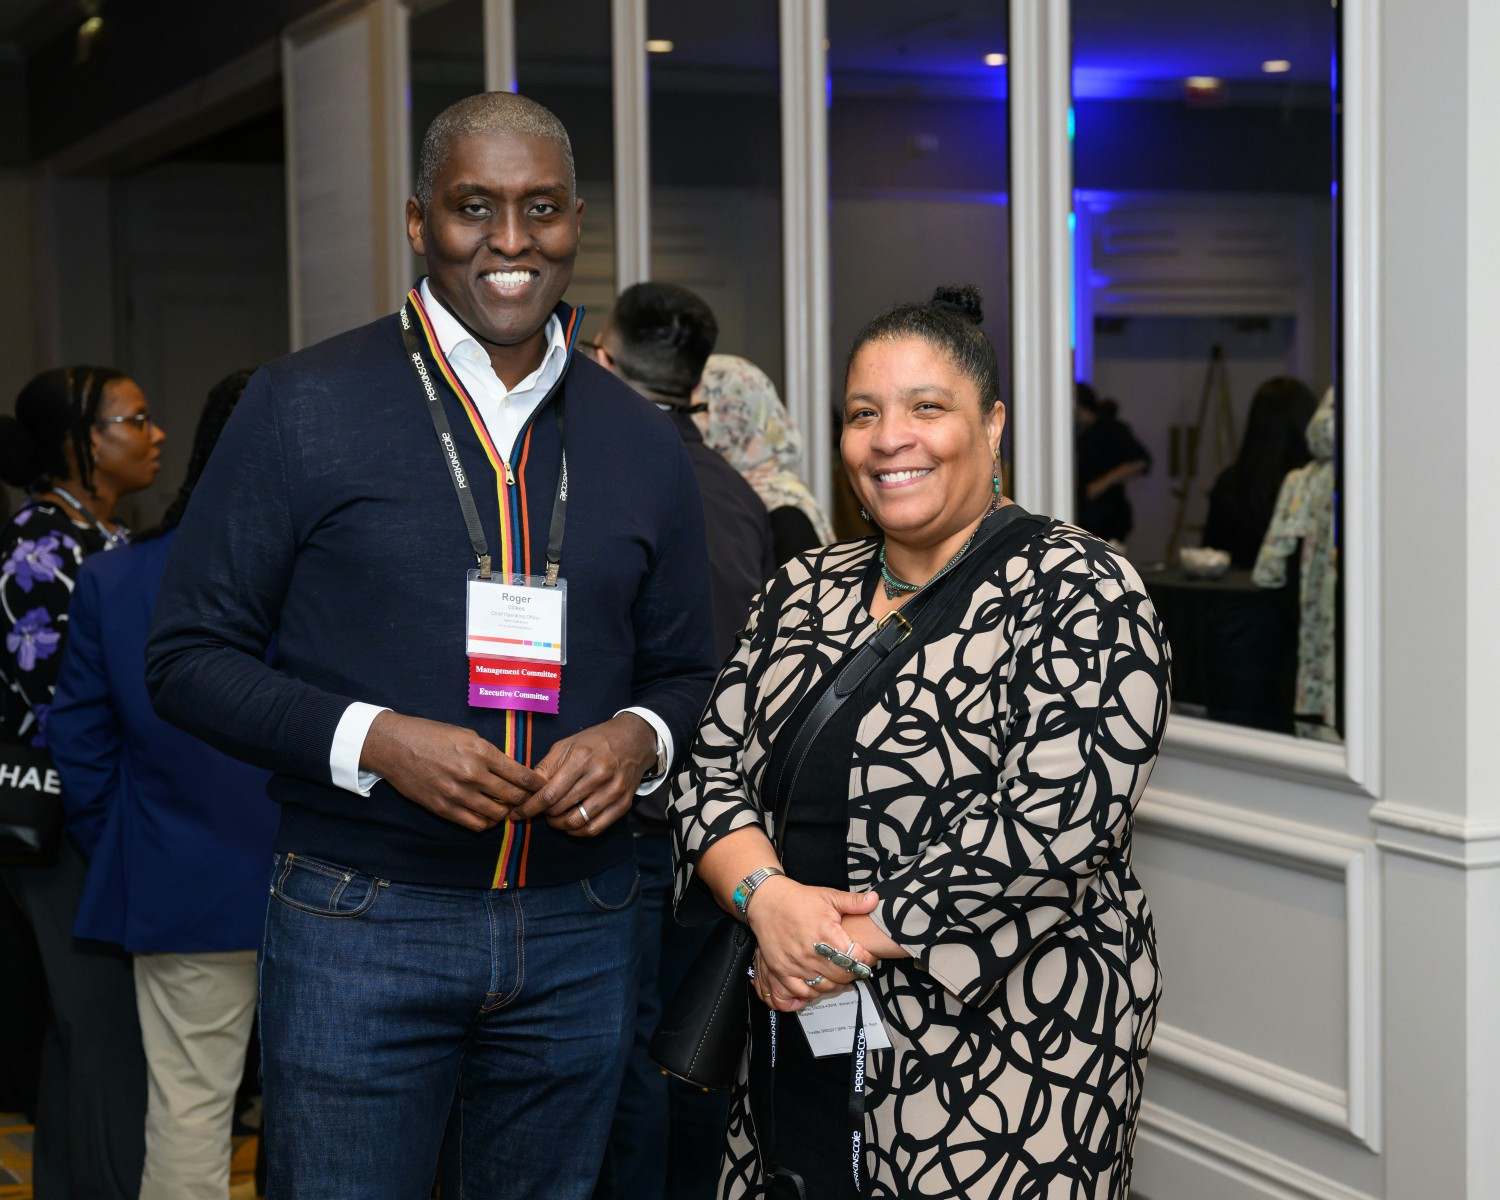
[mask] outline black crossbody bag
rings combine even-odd
[[[901,645],[909,651],[921,643],[908,641],[921,625],[924,634],[935,616],[968,597],[994,554],[1009,550],[1049,522],[1012,503],[984,519],[970,553],[952,570],[925,586],[900,608],[883,617],[874,635],[844,657],[804,696],[778,732],[767,768],[765,794],[773,798],[775,840],[783,838],[790,801],[800,769],[833,715]],[[647,1050],[662,1070],[703,1088],[728,1089],[734,1084],[748,1035],[749,972],[757,944],[748,924],[726,917],[721,919],[665,1010]]]

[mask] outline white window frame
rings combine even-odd
[[[1343,297],[1340,564],[1343,579],[1342,646],[1345,742],[1338,746],[1176,714],[1167,726],[1167,753],[1374,796],[1379,790],[1380,702],[1380,570],[1378,270],[1379,0],[1342,0],[1343,41],[1339,63],[1342,84],[1341,283]],[[1071,516],[1073,504],[1071,328],[1071,149],[1068,136],[1070,41],[1067,6],[1044,0],[1011,0],[1010,99],[1014,373],[1017,415],[1013,427],[1017,500],[1060,516]],[[1043,397],[1035,407],[1026,398]]]
[[[1180,715],[1167,727],[1167,753],[1371,795],[1378,793],[1380,731],[1380,575],[1378,258],[1379,0],[1341,0],[1342,162],[1341,196],[1343,325],[1342,342],[1341,547],[1345,744],[1332,745]],[[1070,517],[1073,505],[1071,302],[1070,6],[1053,0],[1010,0],[1009,101],[1014,411],[1011,415],[1016,499],[1040,511]],[[783,257],[786,403],[806,437],[808,480],[820,502],[831,508],[830,301],[826,0],[779,0],[782,110]],[[650,204],[646,21],[648,0],[612,0],[615,115],[617,276],[620,288],[650,276]],[[514,87],[514,0],[486,0],[486,77],[492,87]]]

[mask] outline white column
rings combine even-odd
[[[780,0],[781,113],[783,196],[783,272],[785,339],[785,400],[794,424],[803,432],[806,446],[805,469],[811,489],[825,511],[832,512],[832,456],[830,336],[830,292],[826,14],[824,0]]]
[[[1054,0],[1012,0],[1010,11],[1009,88],[1011,159],[1010,190],[1012,276],[1013,403],[1011,411],[1015,499],[1032,509],[1065,519],[1072,515],[1073,499],[1071,312],[1071,145],[1069,136],[1070,60],[1068,5]]]
[[[1381,426],[1381,611],[1383,675],[1380,801],[1372,812],[1384,858],[1386,933],[1387,1195],[1486,1200],[1500,1194],[1500,1024],[1495,1015],[1500,982],[1500,796],[1493,756],[1500,723],[1500,631],[1493,620],[1494,589],[1500,580],[1494,519],[1500,500],[1500,418],[1496,398],[1500,380],[1500,234],[1494,219],[1494,189],[1500,182],[1494,111],[1500,92],[1492,65],[1500,47],[1500,16],[1491,0],[1387,0],[1378,6],[1385,67],[1380,83],[1380,408],[1369,414],[1352,395],[1344,420],[1379,419]]]
[[[650,195],[649,94],[646,37],[647,0],[612,0],[613,81],[615,174],[616,290],[650,279]]]
[[[1500,724],[1500,625],[1495,618],[1496,596],[1500,593],[1500,545],[1492,523],[1500,507],[1500,309],[1500,227],[1494,208],[1500,189],[1500,138],[1496,134],[1495,115],[1500,109],[1500,79],[1493,66],[1500,51],[1500,8],[1491,0],[1468,0],[1467,182],[1467,361],[1466,512],[1468,533],[1466,584],[1468,816],[1471,831],[1489,831],[1500,837],[1500,783],[1496,774],[1494,747]],[[1468,1197],[1500,1197],[1500,1021],[1495,1018],[1500,983],[1500,864],[1470,875],[1468,906],[1467,982],[1468,1158]]]
[[[517,85],[515,18],[515,0],[483,0],[483,15],[485,78],[485,90],[516,92]]]
[[[409,80],[406,8],[395,0],[341,0],[288,27],[283,36],[283,84],[286,137],[290,343],[295,349],[367,322],[395,309],[409,284],[410,260],[404,221],[405,202],[411,193],[410,136],[406,99]]]

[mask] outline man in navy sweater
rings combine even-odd
[[[582,214],[568,136],[551,112],[519,96],[474,96],[441,113],[424,138],[417,195],[407,204],[408,239],[430,270],[399,313],[275,362],[254,376],[202,480],[172,551],[148,649],[148,680],[159,711],[191,732],[274,772],[270,793],[282,806],[260,973],[270,1195],[281,1200],[425,1196],[439,1166],[444,1195],[587,1197],[598,1169],[633,1015],[637,880],[626,817],[637,794],[660,784],[675,751],[687,749],[715,666],[702,512],[690,465],[670,421],[572,346],[579,314],[561,302],[577,254]]]

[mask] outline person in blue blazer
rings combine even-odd
[[[268,773],[232,759],[156,716],[145,687],[145,649],[150,621],[174,532],[208,457],[250,374],[240,371],[215,385],[200,419],[186,481],[159,525],[116,554],[94,556],[79,573],[69,608],[70,633],[49,723],[54,759],[63,781],[69,832],[90,863],[73,930],[74,937],[116,943],[131,953],[149,1081],[142,1200],[227,1196],[234,1097],[243,1072],[257,994],[256,949],[261,942],[277,809],[266,793]]]

